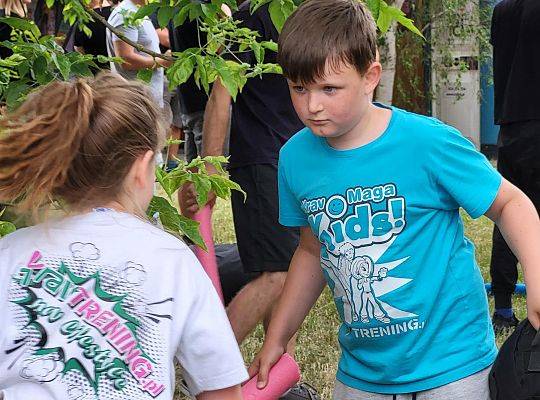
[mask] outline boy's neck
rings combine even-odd
[[[327,141],[330,146],[338,150],[348,150],[361,147],[379,138],[385,131],[389,125],[392,114],[392,110],[374,105],[370,103],[366,111],[360,120],[359,123],[348,132],[338,137],[333,137],[327,138]]]

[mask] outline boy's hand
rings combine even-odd
[[[270,370],[279,360],[285,352],[285,346],[267,344],[265,343],[259,353],[258,353],[248,369],[248,373],[251,378],[258,374],[257,381],[257,389],[264,389],[268,383],[268,375]]]

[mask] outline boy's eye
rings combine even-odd
[[[293,86],[293,90],[298,93],[303,93],[305,90],[306,89],[302,86]]]
[[[324,92],[327,93],[334,93],[337,89],[336,87],[330,86],[325,86],[323,89]]]

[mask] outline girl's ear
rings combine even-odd
[[[154,158],[154,151],[148,150],[143,154],[136,159],[132,167],[128,176],[131,178],[133,184],[134,184],[139,188],[144,188],[150,174],[154,174],[155,167]]]

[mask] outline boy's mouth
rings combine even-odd
[[[310,123],[317,126],[320,126],[328,124],[331,121],[327,120],[317,120],[309,119]]]

